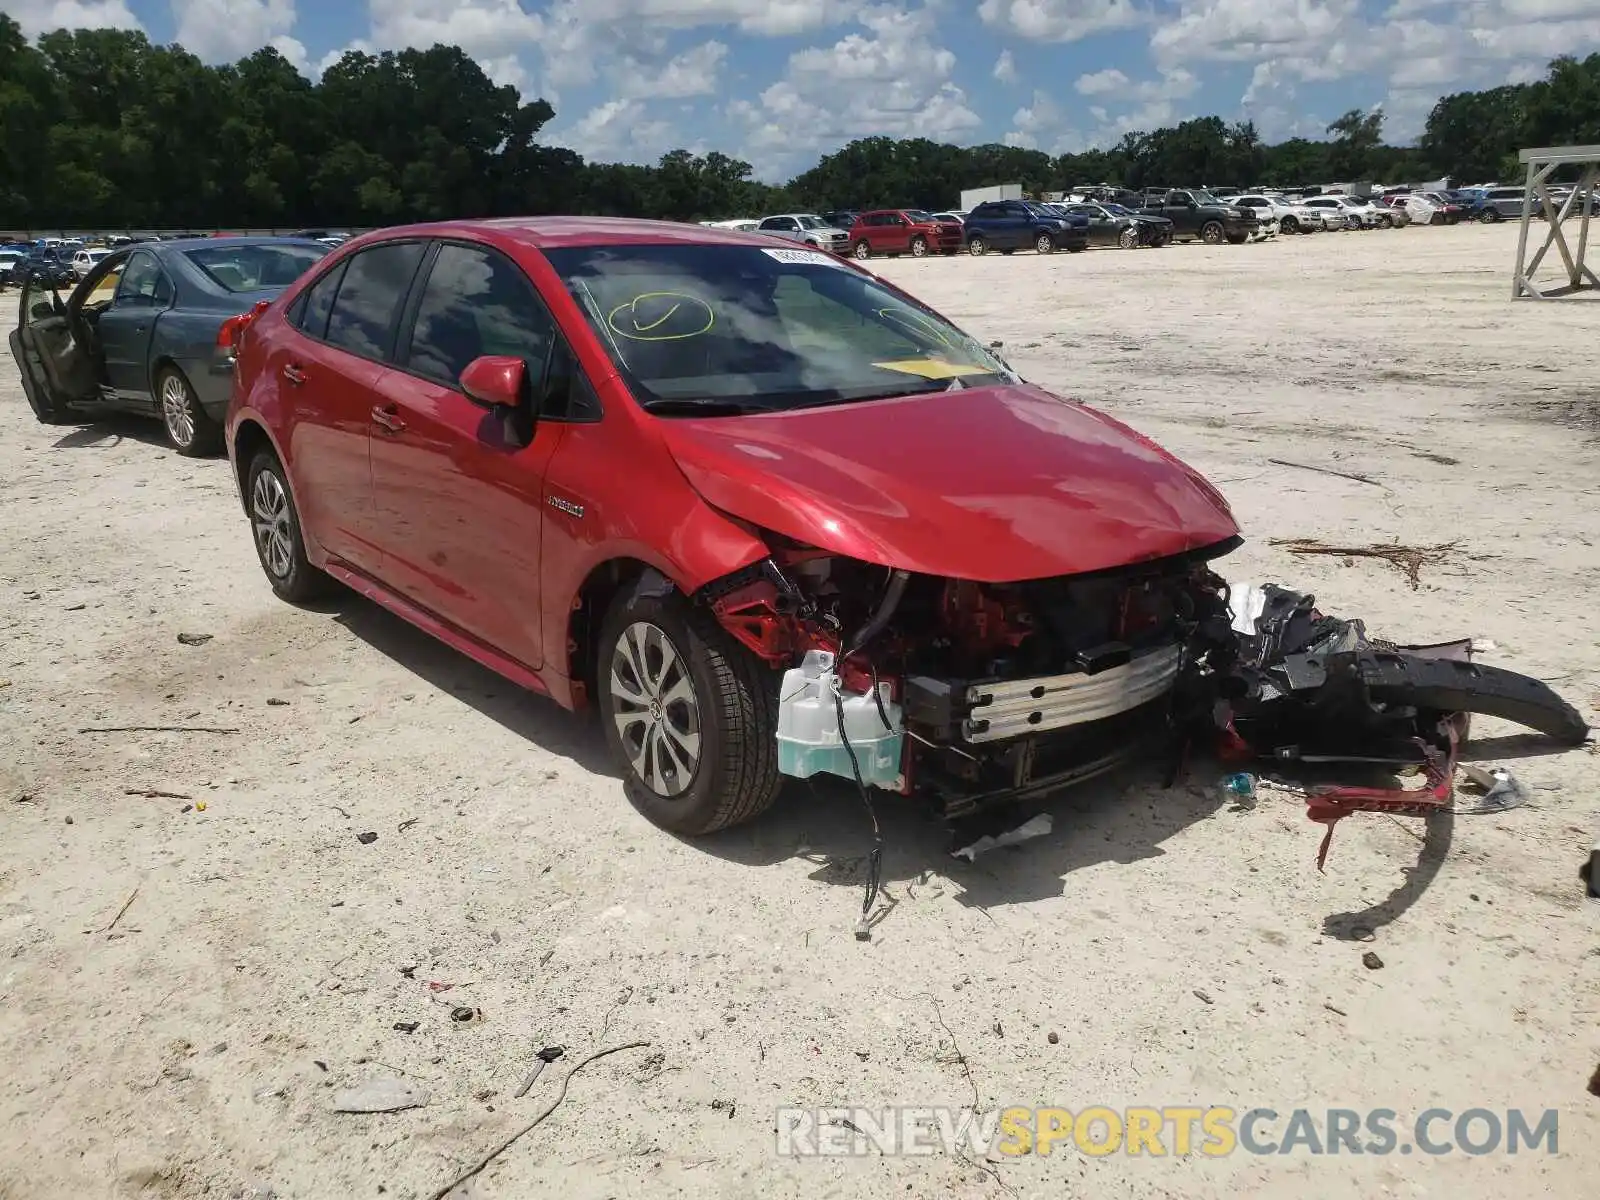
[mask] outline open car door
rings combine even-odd
[[[19,325],[9,336],[10,347],[17,363],[27,399],[38,420],[44,424],[61,424],[73,420],[72,405],[96,400],[99,393],[97,355],[75,335],[67,307],[54,288],[28,274],[24,278],[19,308]]]

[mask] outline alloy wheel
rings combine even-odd
[[[857,242],[854,248],[854,257],[859,260],[864,260],[870,257],[871,251],[868,242],[864,240]]]
[[[164,377],[161,390],[161,403],[164,423],[175,444],[181,447],[188,447],[193,443],[196,431],[187,388],[181,377],[170,373]]]
[[[682,794],[692,784],[701,756],[701,712],[688,661],[660,627],[648,621],[636,621],[625,628],[614,649],[609,678],[611,714],[633,772],[641,783],[659,796],[671,798]]]
[[[293,532],[290,520],[288,497],[281,479],[273,470],[259,470],[256,476],[251,499],[252,520],[261,557],[269,572],[279,580],[287,579],[293,567]]]

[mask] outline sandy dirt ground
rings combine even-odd
[[[1326,875],[1313,862],[1320,832],[1292,796],[1264,792],[1253,807],[1224,803],[1206,773],[1168,792],[1137,771],[1057,798],[1050,836],[964,864],[950,859],[938,824],[886,802],[888,913],[869,944],[852,939],[869,836],[858,801],[845,789],[795,790],[758,824],[696,843],[650,827],[626,802],[595,728],[519,691],[353,596],[311,612],[277,603],[260,573],[225,462],[180,459],[139,421],[50,430],[32,422],[8,357],[0,373],[0,1198],[428,1196],[551,1101],[566,1067],[594,1048],[641,1041],[573,1078],[565,1103],[461,1193],[486,1200],[535,1196],[1580,1196],[1600,1178],[1600,1100],[1584,1092],[1600,1058],[1600,902],[1585,902],[1577,871],[1600,827],[1600,758],[1481,720],[1469,758],[1511,767],[1534,792],[1530,806],[1497,816],[1404,820],[1359,816],[1340,825]],[[1230,577],[1294,583],[1393,640],[1491,639],[1490,661],[1546,678],[1593,720],[1600,700],[1600,304],[1510,302],[1514,229],[1472,227],[1316,235],[1251,246],[882,263],[880,269],[1008,353],[1027,377],[1125,418],[1206,472],[1229,496],[1251,541],[1225,564]],[[1405,1123],[1426,1108],[1560,1110],[1559,1154],[1100,1156],[796,1159],[774,1153],[777,1106],[832,1105],[1158,1105],[1394,1109]],[[1455,545],[1416,587],[1381,560],[1293,557],[1269,540]],[[427,1106],[383,1116],[331,1112],[334,1092],[392,1074],[429,1093]],[[536,1047],[570,1047],[524,1099],[513,1098]],[[85,733],[94,726],[205,725],[228,733]],[[1272,464],[1274,458],[1366,475],[1372,484]]]

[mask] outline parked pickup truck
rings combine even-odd
[[[1185,241],[1197,238],[1209,244],[1219,244],[1225,241],[1235,244],[1244,243],[1257,229],[1257,220],[1251,211],[1223,201],[1201,189],[1175,189],[1162,194],[1147,194],[1143,212],[1172,220],[1174,237]]]

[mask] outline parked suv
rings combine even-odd
[[[1493,223],[1503,219],[1520,219],[1523,215],[1526,195],[1525,188],[1521,185],[1513,187],[1499,187],[1486,189],[1479,211],[1479,220],[1485,223]]]
[[[967,248],[972,255],[982,255],[992,248],[1008,255],[1018,249],[1031,248],[1044,255],[1060,248],[1075,252],[1085,250],[1089,241],[1088,218],[1054,210],[1030,201],[1008,200],[987,202],[979,205],[966,215],[963,227]]]
[[[461,222],[381,229],[349,241],[242,327],[226,440],[263,573],[279,597],[302,602],[334,578],[489,668],[570,708],[597,707],[614,763],[642,812],[670,830],[700,834],[751,818],[776,799],[783,778],[824,773],[921,799],[937,812],[969,811],[1082,779],[1171,742],[1173,697],[1194,631],[1225,620],[1220,580],[1202,567],[1240,542],[1227,502],[1196,472],[1110,417],[1027,384],[977,340],[866,269],[759,236],[676,223],[571,217]]]
[[[107,248],[89,248],[76,250],[71,260],[70,268],[76,279],[81,281],[112,251]]]
[[[944,221],[925,211],[913,209],[889,209],[861,213],[849,231],[849,241],[856,259],[866,259],[875,254],[907,254],[920,257],[932,252],[955,254],[963,245],[963,225],[955,220]]]
[[[1253,210],[1260,225],[1276,227],[1282,234],[1311,233],[1324,228],[1324,221],[1321,214],[1300,204],[1290,202],[1282,197],[1263,193],[1249,193],[1235,196],[1231,202],[1236,206]]]
[[[820,217],[813,214],[781,214],[763,218],[757,228],[758,232],[792,240],[827,251],[843,254],[848,252],[850,243],[848,234],[844,230],[833,227]]]

